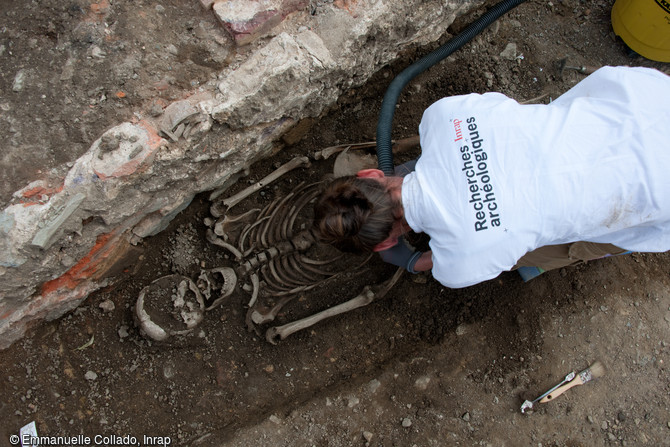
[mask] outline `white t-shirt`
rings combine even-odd
[[[406,220],[414,231],[427,233],[431,239],[434,277],[447,287],[463,287],[496,277],[503,271],[510,270],[523,255],[541,246],[581,241],[611,243],[627,250],[658,252],[670,250],[670,77],[651,68],[603,67],[548,105],[521,105],[499,93],[474,94],[445,98],[430,106],[424,113],[420,127],[422,153],[415,170],[403,179],[402,198]]]

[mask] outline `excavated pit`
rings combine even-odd
[[[148,341],[135,325],[134,306],[141,291],[159,278],[177,274],[195,281],[203,270],[236,264],[228,252],[208,241],[206,220],[212,217],[210,191],[199,194],[157,235],[145,238],[133,249],[134,257],[112,271],[119,281],[90,295],[76,310],[34,329],[0,355],[6,378],[0,385],[3,440],[34,419],[41,435],[107,434],[168,436],[174,445],[202,446],[241,445],[501,445],[516,443],[526,445],[665,445],[670,417],[667,400],[669,351],[670,267],[667,254],[636,254],[545,274],[526,284],[514,272],[468,289],[447,290],[429,276],[404,274],[384,299],[295,334],[273,346],[246,326],[249,293],[241,284],[188,334],[161,342]],[[552,6],[531,2],[520,7],[468,46],[406,87],[395,116],[394,139],[415,136],[422,111],[433,101],[447,95],[498,90],[522,101],[549,102],[582,78],[575,72],[560,73],[557,63],[567,55],[580,64],[632,64],[668,67],[629,57],[608,32],[608,4],[596,2],[562,2]],[[276,146],[273,155],[250,166],[248,174],[222,193],[233,196],[290,160],[333,145],[373,140],[380,98],[393,76],[419,55],[419,51],[379,71],[363,87],[347,91],[321,119],[305,123]],[[390,278],[396,270],[373,257],[362,270],[300,294],[277,315],[276,324],[291,322],[358,295],[364,287]],[[583,369],[598,357],[609,368],[606,377],[572,391],[528,416],[517,411],[524,399],[535,398],[573,369]],[[333,158],[300,167],[238,204],[240,211],[262,207],[294,191],[300,183],[320,181],[333,170]],[[517,48],[511,58],[500,56],[512,42]],[[398,164],[418,155],[416,150],[397,158]],[[421,247],[427,241],[418,237],[412,241]],[[207,141],[216,145],[216,133]]]

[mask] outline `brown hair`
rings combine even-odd
[[[315,219],[314,224],[314,229],[317,236],[321,241],[332,245],[342,251],[351,252],[371,251],[376,245],[387,239],[390,235],[395,218],[394,210],[401,205],[394,202],[385,184],[375,179],[354,177],[340,177],[327,186],[314,206]]]

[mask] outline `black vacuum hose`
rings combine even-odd
[[[384,96],[378,120],[376,147],[379,169],[387,175],[392,175],[394,171],[392,148],[392,123],[396,104],[402,90],[411,80],[424,71],[447,57],[467,43],[502,15],[525,1],[526,0],[504,0],[494,6],[459,34],[440,47],[405,69],[391,82]]]

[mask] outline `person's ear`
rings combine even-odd
[[[396,237],[389,237],[389,238],[381,242],[373,247],[373,251],[376,252],[382,251],[390,248],[394,246],[398,243],[398,238]]]
[[[362,178],[383,178],[385,177],[384,172],[378,169],[362,169],[364,170],[360,170],[357,174],[357,177]]]

